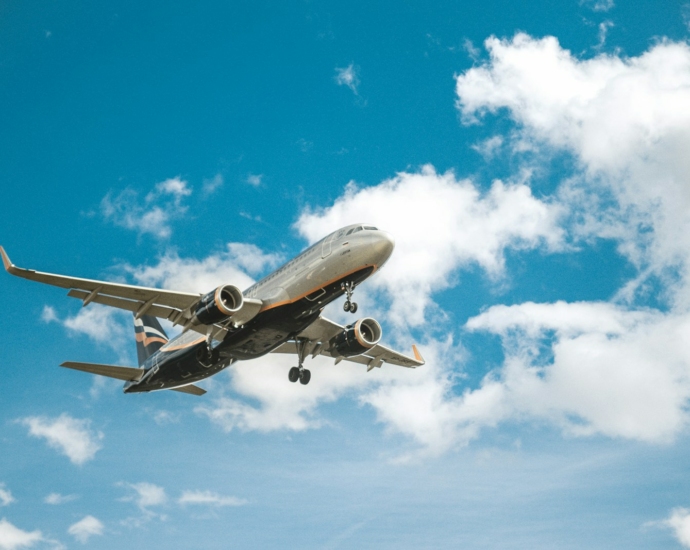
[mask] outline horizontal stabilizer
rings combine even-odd
[[[173,391],[175,391],[200,396],[205,394],[206,390],[192,384],[187,385],[175,388],[169,388]]]
[[[126,381],[138,380],[144,374],[144,368],[139,368],[118,366],[77,362],[76,362],[65,362],[59,366],[99,375]]]

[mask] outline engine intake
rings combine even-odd
[[[195,316],[198,321],[203,324],[212,324],[220,322],[230,317],[241,309],[243,304],[243,296],[241,290],[237,287],[233,285],[224,285],[210,292],[202,297],[195,312]]]
[[[337,335],[331,340],[330,347],[336,351],[339,356],[346,357],[350,357],[362,354],[373,347],[380,341],[382,334],[382,329],[379,323],[372,318],[362,318],[352,325],[347,326],[341,333]]]

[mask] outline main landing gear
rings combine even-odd
[[[354,291],[355,283],[351,281],[341,283],[341,288],[346,294],[346,300],[343,306],[344,311],[353,313],[354,314],[357,310],[358,306],[356,302],[351,302],[352,295]]]
[[[305,385],[309,383],[311,376],[311,372],[303,367],[303,362],[305,357],[308,340],[303,338],[298,338],[296,341],[298,360],[298,366],[290,368],[288,375],[289,381],[295,383],[298,379],[301,384]]]

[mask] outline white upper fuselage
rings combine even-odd
[[[391,235],[372,226],[361,224],[354,224],[340,229],[313,245],[283,266],[244,291],[245,297],[263,300],[262,311],[307,297],[332,282],[368,267],[373,267],[372,273],[378,269],[388,260],[394,249],[394,241]]]

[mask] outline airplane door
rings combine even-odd
[[[335,234],[328,236],[324,241],[322,247],[322,258],[325,258],[331,254],[331,249],[332,241],[335,236]]]

